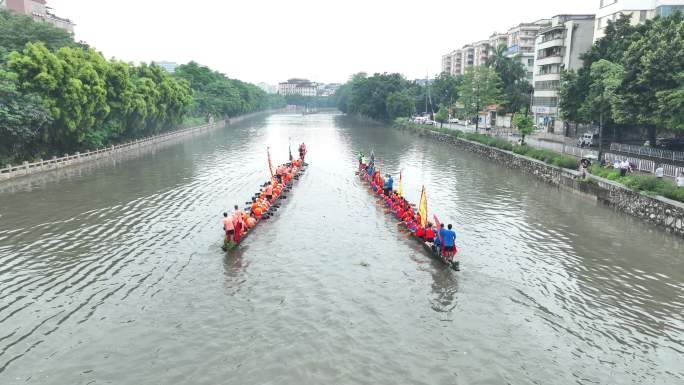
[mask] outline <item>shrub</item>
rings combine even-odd
[[[678,187],[666,180],[660,179],[653,176],[641,175],[631,175],[620,178],[619,170],[613,169],[612,167],[604,168],[595,163],[590,169],[590,173],[622,184],[635,191],[642,192],[648,195],[660,195],[677,201],[684,202],[684,189]]]
[[[579,166],[579,161],[576,159],[572,157],[561,155],[560,154],[553,162],[554,165],[558,167],[570,169],[577,169]]]

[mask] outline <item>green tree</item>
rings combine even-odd
[[[530,135],[533,131],[534,127],[534,122],[533,117],[529,115],[527,110],[522,110],[514,114],[512,122],[513,126],[520,132],[522,138],[521,140],[521,144],[524,145],[526,136]]]
[[[582,112],[586,112],[582,108],[586,99],[588,88],[589,76],[580,76],[576,71],[566,71],[561,74],[561,83],[559,91],[559,102],[558,106],[560,110],[560,115],[562,119],[578,123],[588,123],[592,120]]]
[[[605,36],[597,41],[588,52],[582,55],[583,65],[578,71],[569,71],[562,74],[559,92],[559,108],[561,117],[566,120],[571,121],[577,124],[595,122],[595,117],[588,113],[585,102],[589,96],[590,88],[592,82],[591,75],[591,68],[594,63],[602,59],[610,62],[619,64],[623,63],[625,53],[634,38],[638,37],[640,27],[632,26],[629,16],[623,15],[614,22],[610,22],[605,30]],[[610,113],[604,116],[604,126],[613,128],[614,135],[618,128]]]
[[[654,144],[658,129],[675,127],[662,127],[662,123],[682,121],[684,110],[674,111],[665,118],[660,112],[673,100],[668,96],[676,95],[676,91],[681,87],[679,74],[684,72],[684,14],[677,12],[671,16],[648,21],[644,25],[639,26],[624,54],[623,62],[625,77],[618,91],[621,102],[614,110],[613,117],[616,122],[623,124],[637,124],[645,126],[648,130],[649,141]]]
[[[369,77],[364,73],[360,73],[353,76],[349,85],[349,93],[347,99],[347,112],[353,113],[384,121],[389,120],[386,101],[388,96],[395,91],[401,91],[407,88],[408,83],[402,75],[396,73],[392,74],[384,73],[381,74],[377,73]]]
[[[412,97],[405,91],[396,91],[389,94],[386,99],[386,109],[390,119],[394,120],[398,117],[409,117],[415,113],[415,106]]]
[[[28,43],[22,53],[12,52],[8,58],[8,68],[17,73],[21,90],[25,92],[33,92],[43,96],[46,106],[50,111],[54,120],[48,139],[52,147],[64,152],[77,147],[85,138],[85,134],[96,125],[102,122],[109,112],[109,107],[106,102],[106,87],[104,77],[107,62],[92,50],[86,51],[80,49],[62,48],[55,53],[50,52],[43,43]]]
[[[23,94],[18,90],[16,74],[0,69],[0,139],[0,164],[24,160],[32,157],[43,150],[40,144],[40,139],[42,134],[53,121],[50,112],[43,107],[43,100],[37,94]]]
[[[448,108],[443,105],[438,109],[438,111],[435,115],[435,120],[440,123],[440,128],[444,127],[443,126],[443,123],[447,121],[449,115],[449,111]]]
[[[530,104],[530,95],[532,94],[533,88],[527,79],[527,72],[521,61],[521,57],[517,56],[513,58],[507,57],[507,45],[501,44],[487,60],[486,64],[495,71],[501,80],[502,86],[502,96],[500,102],[504,111],[512,113],[528,107]]]
[[[62,47],[87,48],[86,44],[74,42],[73,37],[65,30],[55,27],[49,23],[35,22],[30,17],[21,15],[13,15],[6,9],[0,8],[0,46],[8,53],[12,51],[21,51],[28,42],[41,42],[49,49],[53,51]],[[0,54],[0,59],[2,58],[2,54]]]
[[[684,131],[684,72],[680,72],[677,76],[679,87],[671,89],[660,91],[656,93],[657,102],[658,108],[657,112],[658,122],[660,126],[675,130]]]
[[[590,72],[590,81],[589,92],[581,109],[583,114],[587,116],[591,116],[593,121],[598,122],[599,126],[599,159],[601,159],[603,148],[603,138],[606,116],[615,115],[615,111],[621,106],[622,101],[617,91],[621,84],[624,76],[624,68],[618,64],[602,59],[592,64]]]
[[[457,102],[459,95],[458,91],[461,83],[461,76],[454,76],[445,72],[443,72],[436,77],[432,83],[432,87],[435,105],[440,105],[451,106]]]
[[[463,82],[459,88],[460,97],[460,101],[463,106],[464,115],[470,118],[476,117],[476,133],[479,126],[479,112],[487,106],[499,103],[501,99],[501,81],[498,75],[492,68],[485,66],[479,66],[468,69],[463,77]]]

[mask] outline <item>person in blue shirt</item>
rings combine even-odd
[[[453,258],[456,252],[456,248],[455,241],[457,236],[455,231],[452,230],[452,226],[450,223],[445,230],[443,227],[440,231],[440,237],[442,238],[444,246],[443,248],[444,250],[443,257],[449,261],[453,261]]]
[[[433,251],[437,253],[437,255],[440,255],[441,253],[441,245],[440,236],[438,236],[434,238],[433,247]]]
[[[391,176],[392,175],[387,174],[386,177],[388,177],[384,180],[383,191],[386,196],[389,196],[393,189],[393,180]]]

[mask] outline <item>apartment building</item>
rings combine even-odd
[[[59,17],[52,12],[52,8],[48,7],[46,0],[5,0],[4,3],[5,7],[16,14],[20,14],[32,17],[36,21],[49,23],[57,27],[65,30],[73,34],[75,25],[71,20]]]
[[[442,59],[441,72],[451,73],[452,69],[452,64],[454,53],[455,51],[449,53],[442,56]]]
[[[511,28],[506,33],[493,33],[488,40],[484,40],[465,45],[465,46],[448,54],[442,56],[442,70],[451,74],[456,75],[464,74],[467,69],[476,66],[485,64],[487,60],[495,51],[501,45],[506,45],[508,49],[506,53],[508,57],[520,57],[521,63],[526,67],[528,75],[528,81],[532,82],[534,65],[534,52],[535,38],[538,31],[551,25],[551,19],[543,19],[529,23],[523,23]]]
[[[278,90],[278,94],[285,96],[290,95],[313,96],[317,96],[318,90],[318,86],[316,83],[312,82],[307,79],[302,79],[294,78],[290,79],[286,82],[279,83]]]
[[[539,31],[535,41],[534,86],[534,95],[532,106],[536,124],[551,133],[562,133],[562,124],[558,115],[558,92],[562,70],[575,70],[580,69],[583,63],[580,56],[592,47],[595,24],[595,15],[559,15],[552,18],[550,26]]]
[[[594,41],[595,41],[605,36],[605,30],[609,22],[617,20],[621,15],[625,15],[629,16],[633,25],[637,25],[657,16],[666,17],[677,11],[684,11],[684,0],[598,0],[599,8],[596,15]]]
[[[525,68],[527,73],[527,79],[531,84],[533,81],[535,55],[535,43],[538,32],[543,29],[551,26],[551,19],[541,19],[530,23],[522,23],[509,29],[507,33],[508,38],[507,45],[508,45],[507,56],[511,58],[518,57],[522,64]]]

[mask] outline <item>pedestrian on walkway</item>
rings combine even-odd
[[[622,161],[620,165],[620,175],[621,177],[625,177],[630,167],[629,163],[626,159]]]

